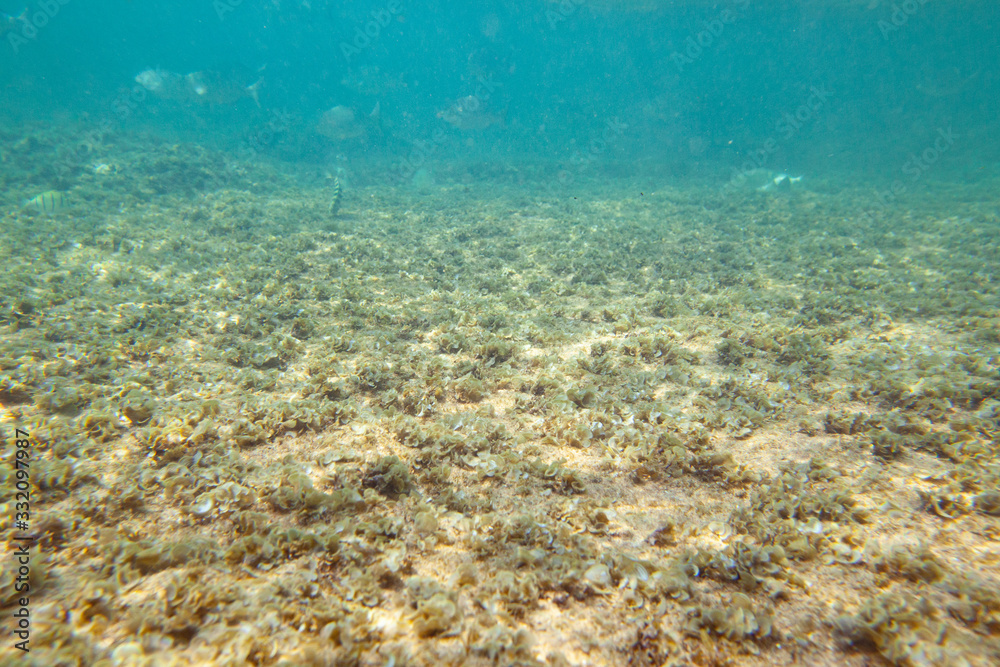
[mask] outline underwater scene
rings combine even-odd
[[[990,667],[1000,664],[1000,8],[994,0],[353,0],[0,0],[0,665],[44,667],[820,666]]]

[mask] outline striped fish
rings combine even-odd
[[[340,181],[338,177],[334,177],[332,186],[333,190],[333,198],[329,210],[332,217],[336,217],[339,210],[342,198],[342,189]]]
[[[68,203],[66,196],[63,192],[53,190],[49,190],[40,194],[25,202],[24,208],[32,208],[44,214],[49,215],[53,214],[67,207]]]

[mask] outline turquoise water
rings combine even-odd
[[[125,132],[153,131],[164,138],[183,137],[232,149],[249,144],[265,158],[322,164],[375,159],[405,172],[414,159],[475,159],[555,162],[570,172],[620,163],[622,172],[653,172],[677,178],[726,176],[751,166],[812,176],[916,183],[929,176],[972,179],[994,171],[998,82],[995,2],[912,0],[908,3],[828,1],[761,6],[750,2],[552,2],[412,3],[244,2],[221,0],[151,5],[139,2],[29,4],[25,22],[10,18],[0,56],[0,97],[6,122],[83,120]],[[157,68],[181,74],[243,67],[243,84],[260,82],[259,108],[248,97],[230,105],[178,104],[147,94],[133,79],[143,70]],[[336,141],[315,133],[317,120],[331,107],[344,106],[363,119],[378,105],[378,115],[366,124],[364,141]],[[474,96],[487,126],[461,130],[438,116],[467,96]],[[4,2],[3,12],[19,17],[24,3]],[[955,136],[944,148],[938,143],[939,130]]]
[[[1000,663],[1000,204],[997,4],[968,0],[819,0],[769,3],[583,0],[457,3],[207,0],[164,3],[0,0],[0,628],[0,665],[135,666],[750,665],[991,667]]]

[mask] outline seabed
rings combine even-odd
[[[190,146],[69,145],[40,135],[3,139],[3,182],[62,183],[74,206],[51,217],[23,209],[9,192],[0,232],[3,272],[0,377],[5,461],[13,461],[15,427],[30,433],[32,486],[31,653],[4,645],[0,663],[34,665],[964,665],[1000,665],[1000,380],[998,376],[1000,231],[997,183],[925,187],[883,206],[869,188],[822,187],[777,194],[636,180],[529,178],[513,171],[494,183],[450,176],[420,190],[393,184],[349,185],[336,218],[324,182]],[[0,562],[3,615],[17,608],[13,531],[15,471],[6,463],[0,472],[7,553]]]

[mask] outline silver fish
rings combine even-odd
[[[248,81],[252,78],[244,67],[231,66],[219,69],[198,71],[183,75],[161,69],[152,69],[143,71],[135,77],[135,81],[158,98],[186,104],[231,105],[246,97],[252,98],[256,104],[260,106],[258,94],[262,79],[258,79],[248,85]]]
[[[484,130],[494,125],[503,126],[504,122],[503,117],[484,108],[483,102],[478,96],[470,95],[454,101],[448,108],[438,112],[437,117],[461,131],[471,132]]]

